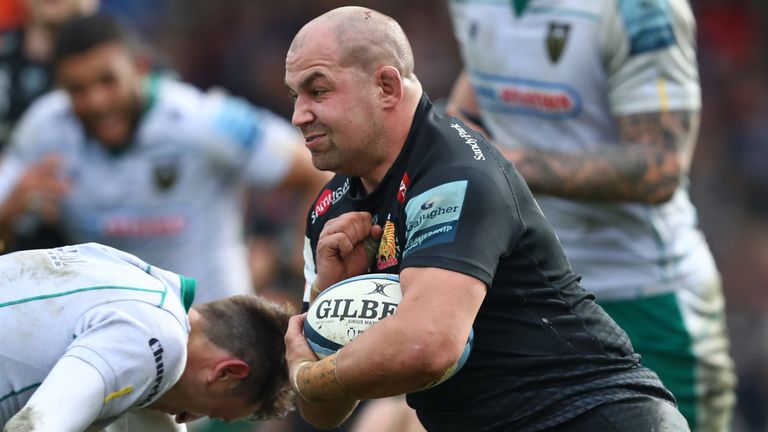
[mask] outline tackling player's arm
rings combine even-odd
[[[80,432],[86,430],[98,417],[104,404],[105,386],[102,376],[93,366],[78,358],[66,356],[60,359],[23,408],[6,424],[4,431],[9,432],[17,431],[34,432]]]

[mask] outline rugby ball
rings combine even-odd
[[[329,287],[320,293],[309,307],[304,325],[304,335],[310,346],[320,359],[332,354],[381,320],[395,313],[402,298],[398,275],[388,274],[366,274],[341,281]],[[424,388],[430,388],[446,380],[455,374],[465,363],[471,350],[473,338],[472,331],[461,357],[442,377]]]

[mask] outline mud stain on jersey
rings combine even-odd
[[[4,431],[7,432],[30,432],[36,430],[36,424],[39,416],[32,407],[25,407],[12,418],[12,421],[6,424]]]

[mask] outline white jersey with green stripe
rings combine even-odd
[[[147,81],[148,104],[138,122],[132,141],[118,152],[111,152],[84,131],[83,126],[73,112],[69,97],[61,90],[40,98],[23,117],[12,138],[11,148],[0,167],[0,201],[4,200],[24,169],[49,154],[61,155],[62,161],[61,175],[70,180],[73,187],[63,201],[60,220],[70,241],[77,243],[94,241],[126,251],[163,268],[193,277],[199,281],[198,302],[205,302],[252,291],[244,234],[243,190],[254,185],[267,189],[281,183],[291,168],[293,148],[302,141],[298,131],[286,120],[264,109],[255,107],[240,99],[214,92],[203,92],[189,85],[166,78],[154,77]]]
[[[529,147],[547,151],[576,153],[619,141],[614,117],[645,112],[700,110],[700,90],[694,43],[695,23],[687,0],[450,0],[456,36],[465,65],[481,109],[481,120],[499,145]],[[697,214],[689,199],[686,179],[670,201],[660,205],[631,203],[580,201],[536,195],[542,210],[553,225],[575,271],[583,276],[583,285],[602,299],[631,298],[674,290],[682,284],[698,284],[716,277],[717,271],[705,241],[697,226]]]
[[[106,389],[98,424],[107,423],[130,408],[143,407],[153,402],[178,380],[185,367],[187,340],[190,328],[186,313],[194,296],[194,280],[151,266],[134,256],[100,244],[90,243],[59,248],[17,252],[0,257],[0,405],[0,427],[22,408],[59,359],[70,356],[83,360],[95,368],[103,378]]]

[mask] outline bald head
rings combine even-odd
[[[414,72],[413,57],[410,45],[401,27],[391,18],[372,10],[359,7],[345,7],[333,10],[309,22],[296,35],[286,56],[285,82],[294,101],[293,124],[302,130],[316,168],[361,178],[366,189],[372,189],[384,176],[405,143],[416,109],[424,91]]]
[[[368,73],[383,65],[395,67],[404,79],[414,79],[414,59],[410,44],[404,32],[398,23],[390,17],[370,9],[350,5],[332,10],[312,20],[301,29],[292,42],[288,55],[300,50],[308,40],[319,37],[330,37],[338,56],[340,66],[356,67]]]

